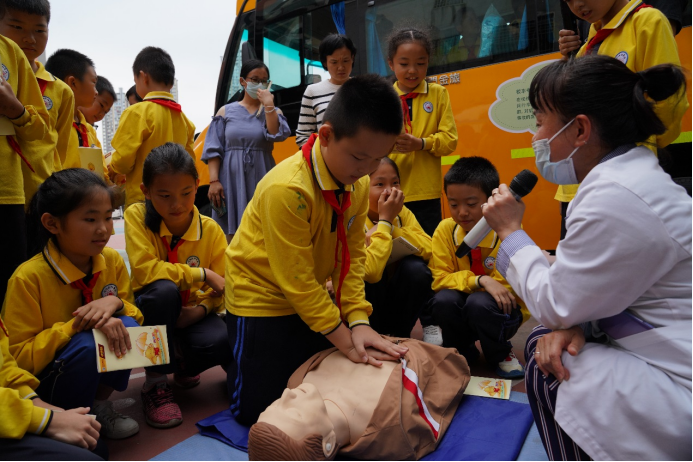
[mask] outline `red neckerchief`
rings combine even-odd
[[[37,81],[42,95],[44,95],[48,84],[48,81],[38,78],[37,77]]]
[[[81,147],[89,147],[89,144],[87,130],[86,126],[80,123],[73,122],[73,127],[76,129]]]
[[[470,256],[471,264],[471,271],[477,276],[482,276],[486,275],[482,262],[482,257],[481,248],[477,247],[477,248],[471,250]]]
[[[412,124],[410,115],[409,106],[407,101],[416,97],[420,93],[411,92],[404,95],[399,95],[402,103],[402,107],[404,119],[404,127],[406,133],[412,133]]]
[[[167,262],[176,264],[179,263],[177,250],[181,245],[184,241],[184,239],[180,239],[176,244],[172,250],[165,236],[160,236],[163,243],[167,252]],[[182,300],[182,306],[186,306],[189,300],[190,294],[190,290],[185,290],[180,292]]]
[[[70,283],[71,287],[77,289],[81,289],[82,293],[84,305],[91,303],[93,300],[93,289],[99,276],[100,272],[96,272],[92,277],[88,284],[87,284],[81,279]]]
[[[176,112],[181,113],[182,111],[181,105],[174,101],[167,99],[153,98],[151,99],[147,99],[144,101],[155,103],[168,108]]]
[[[602,42],[612,33],[617,29],[607,29],[601,28],[595,35],[588,43],[586,48],[585,55],[589,55],[593,53],[593,48],[600,44]],[[643,8],[650,8],[653,6],[645,4],[642,4],[629,13],[628,17],[629,16]]]
[[[0,320],[0,327],[7,337],[9,337],[9,333],[1,317]]]
[[[350,257],[344,221],[344,212],[351,206],[350,192],[346,191],[343,194],[342,204],[340,205],[334,190],[321,190],[323,197],[333,210],[337,218],[336,224],[337,232],[337,244],[335,248],[335,269],[337,266],[337,262],[339,243],[341,243],[342,251],[342,260],[339,279],[335,294],[336,302],[341,314],[341,291],[343,282],[350,268]],[[317,134],[312,134],[302,148],[302,153],[314,176],[314,166],[311,157],[311,153],[315,142],[318,137]]]

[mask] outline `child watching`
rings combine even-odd
[[[442,218],[440,157],[451,154],[456,148],[458,137],[448,93],[444,87],[434,83],[428,83],[425,79],[432,48],[431,42],[426,32],[413,28],[401,28],[392,33],[388,41],[388,63],[396,78],[394,86],[400,98],[404,117],[404,131],[398,138],[391,157],[399,167],[404,185],[403,191],[407,205],[426,232],[431,236]]]
[[[113,105],[117,100],[117,96],[112,85],[109,80],[102,76],[99,76],[96,85],[97,96],[96,97],[93,104],[89,107],[81,107],[79,108],[86,120],[92,127],[98,122],[102,120],[111,109]]]
[[[672,64],[680,66],[676,42],[670,23],[662,12],[646,4],[641,0],[586,0],[582,2],[570,1],[566,2],[576,17],[592,23],[586,43],[581,46],[580,38],[573,30],[560,30],[559,35],[559,49],[566,60],[572,51],[579,50],[576,54],[578,58],[592,54],[607,55],[615,58],[622,62],[632,71],[639,72],[660,64]],[[665,100],[654,104],[658,118],[667,126],[667,131],[660,135],[654,135],[643,144],[656,153],[658,148],[664,148],[677,138],[681,131],[681,120],[688,106],[687,99],[676,94]],[[565,234],[565,217],[568,204],[575,196],[579,185],[560,185],[554,198],[561,203],[562,225],[561,239]]]
[[[49,116],[43,101],[34,73],[21,49],[12,41],[0,35],[0,59],[2,63],[2,71],[0,75],[0,131],[0,170],[2,177],[0,184],[0,219],[5,225],[0,233],[0,250],[3,256],[3,264],[0,270],[0,300],[4,299],[8,279],[19,265],[26,260],[27,252],[26,229],[24,219],[25,192],[23,187],[22,164],[31,165],[23,153],[27,142],[43,139],[48,130]]]
[[[79,168],[56,172],[42,184],[30,203],[28,219],[41,252],[19,267],[9,281],[7,293],[2,310],[10,335],[10,351],[20,367],[35,375],[41,381],[35,392],[44,400],[54,406],[66,409],[89,406],[101,426],[101,436],[113,439],[125,438],[139,432],[138,422],[115,411],[109,397],[114,390],[126,390],[130,374],[129,370],[99,373],[96,367],[97,354],[92,329],[98,329],[108,338],[110,350],[118,356],[127,354],[132,345],[126,327],[134,327],[142,322],[142,315],[134,303],[127,269],[118,252],[105,246],[113,230],[112,214],[114,209],[112,192],[100,178],[88,170]]]
[[[366,75],[350,79],[339,89],[328,107],[318,135],[312,135],[299,152],[274,168],[261,180],[247,208],[237,233],[226,252],[226,280],[225,299],[229,340],[234,352],[228,375],[230,409],[236,420],[245,425],[254,424],[261,412],[281,395],[290,376],[300,364],[331,343],[353,361],[381,365],[380,360],[396,360],[406,349],[385,341],[369,326],[368,317],[373,309],[363,296],[365,250],[363,233],[368,207],[368,183],[364,176],[375,169],[392,148],[401,129],[401,105],[391,86],[378,76]],[[335,283],[336,305],[332,302],[324,284],[330,275]]]
[[[50,3],[46,0],[27,1],[7,0],[0,7],[0,34],[12,40],[20,46],[30,64],[38,82],[49,117],[48,131],[42,139],[25,143],[23,153],[31,162],[31,169],[26,163],[22,166],[26,207],[41,183],[55,171],[61,170],[63,161],[67,156],[74,158],[78,157],[76,144],[71,137],[72,121],[74,114],[74,96],[72,90],[63,82],[48,72],[38,58],[45,50],[48,38],[48,26],[50,19]]]
[[[378,167],[370,176],[370,184],[368,220],[364,228],[366,232],[366,266],[364,275],[366,300],[373,305],[373,313],[369,318],[371,326],[378,332],[398,337],[409,337],[422,309],[433,295],[431,288],[432,278],[428,265],[431,254],[431,237],[424,232],[414,216],[405,206],[397,165],[389,158],[383,158]],[[388,260],[393,248],[393,240],[401,237],[419,249],[418,253],[405,257],[398,261],[388,265]]]
[[[457,349],[471,363],[480,356],[474,341],[479,340],[487,362],[497,365],[496,373],[503,378],[518,378],[524,376],[524,369],[512,351],[512,346],[509,340],[517,331],[521,323],[529,318],[529,312],[502,275],[495,269],[495,262],[500,243],[495,233],[491,232],[468,256],[458,259],[455,253],[465,236],[483,216],[482,206],[500,184],[498,172],[491,162],[481,157],[459,158],[445,176],[444,185],[452,218],[444,219],[434,233],[432,245],[432,257],[429,264],[433,275],[433,289],[436,293],[429,303],[421,320],[424,331],[424,341]]]
[[[143,101],[141,97],[137,94],[135,85],[131,86],[126,93],[126,99],[127,99],[130,106]]]
[[[79,107],[91,107],[97,95],[96,88],[97,77],[93,61],[80,52],[68,49],[59,49],[46,61],[46,69],[67,84],[74,94],[74,110],[71,135],[71,142],[79,147],[92,147],[96,145],[95,136],[90,140],[88,125]],[[63,163],[63,168],[78,168],[82,166],[78,151],[68,152]]]
[[[169,54],[160,48],[146,47],[136,57],[133,66],[133,70],[137,94],[142,95],[146,104],[138,104],[128,108],[123,113],[117,130],[111,143],[114,150],[110,165],[111,175],[120,174],[126,175],[125,186],[126,195],[125,208],[146,198],[140,188],[144,160],[152,150],[168,142],[173,142],[183,145],[188,153],[194,158],[193,144],[195,127],[182,111],[181,107],[174,99],[170,91],[174,83],[175,67]]]
[[[4,418],[0,422],[0,452],[4,460],[103,460],[86,449],[95,449],[99,438],[100,424],[87,414],[90,408],[78,408],[65,411],[50,405],[41,400],[33,390],[40,384],[35,377],[19,367],[9,351],[9,342],[5,325],[0,317],[0,412]]]
[[[145,204],[134,204],[125,213],[126,247],[132,270],[132,283],[138,307],[143,311],[147,325],[167,325],[169,351],[178,352],[171,364],[146,368],[146,378],[141,395],[147,424],[159,428],[170,428],[183,422],[179,406],[173,401],[173,392],[167,381],[167,374],[174,373],[174,382],[182,388],[190,388],[200,384],[200,372],[218,365],[229,366],[231,353],[224,321],[215,314],[223,309],[225,236],[221,228],[209,217],[201,216],[194,205],[195,195],[199,181],[195,163],[182,146],[172,143],[167,143],[152,151],[144,162],[142,187],[146,200]]]

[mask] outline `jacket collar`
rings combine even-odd
[[[183,236],[179,236],[186,241],[199,241],[202,237],[203,232],[202,228],[201,217],[197,208],[194,205],[193,212],[193,218],[190,226]],[[160,227],[159,235],[163,237],[172,237],[173,235],[168,229],[165,224],[163,220],[162,221]]]
[[[38,67],[38,69],[35,74],[35,77],[42,80],[50,82],[54,81],[57,79],[51,73],[46,70],[44,65],[39,61],[35,61]]]
[[[168,100],[175,101],[175,100],[172,94],[168,92],[158,91],[152,91],[154,92],[150,92],[144,97],[144,101],[152,99],[166,99]]]
[[[594,30],[599,30],[603,28],[608,29],[616,29],[621,26],[633,11],[642,4],[642,0],[630,0],[627,5],[614,16],[605,26],[600,23],[594,25]]]
[[[460,225],[456,224],[453,230],[453,242],[455,247],[459,247],[462,243],[466,233]],[[491,231],[480,243],[477,247],[490,248],[494,248],[497,242],[497,236],[495,232]]]
[[[426,79],[424,77],[424,80],[411,92],[416,93],[426,94],[428,93],[429,85]],[[403,95],[408,94],[400,90],[399,86],[398,86],[396,81],[393,85],[399,96]]]
[[[78,280],[82,279],[87,275],[80,270],[66,257],[59,250],[51,239],[42,252],[45,261],[51,268],[56,276],[66,285]],[[92,257],[92,274],[103,271],[106,267],[106,261],[102,253]]]
[[[320,189],[325,191],[341,189],[330,173],[325,163],[321,150],[320,140],[317,136],[311,152],[311,156],[313,167],[313,173]],[[354,184],[349,185],[344,185],[343,189],[350,192],[354,192]]]

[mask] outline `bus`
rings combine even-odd
[[[534,75],[545,65],[560,58],[558,51],[558,31],[565,27],[559,0],[238,0],[236,20],[226,47],[217,89],[214,110],[242,97],[239,75],[242,62],[254,58],[262,59],[270,69],[275,103],[285,114],[294,134],[297,125],[302,97],[307,85],[330,77],[320,64],[318,49],[321,40],[330,33],[347,34],[358,48],[352,74],[375,73],[387,76],[392,74],[386,62],[386,40],[390,31],[402,24],[420,25],[430,30],[434,51],[430,61],[427,79],[447,87],[459,135],[457,149],[453,154],[441,158],[441,176],[459,157],[479,155],[490,159],[498,169],[502,182],[508,183],[522,169],[536,170],[531,142],[536,123],[528,99],[529,85]],[[533,192],[526,197],[527,211],[524,218],[524,228],[542,249],[555,249],[560,233],[559,203],[553,199],[557,187],[541,178]],[[673,177],[691,177],[691,109],[684,116],[681,135],[669,149],[675,162],[668,167]],[[480,48],[477,57],[462,60],[463,54],[450,52],[460,40],[462,7],[475,15],[480,27]],[[691,70],[691,14],[689,1],[682,31],[676,36],[682,67]],[[277,163],[297,152],[295,136],[275,145],[273,154]],[[195,145],[202,186],[208,181],[207,167],[199,161],[204,143],[206,128],[198,138]],[[443,193],[443,217],[449,217],[449,211]],[[687,99],[691,101],[690,77],[689,73]]]

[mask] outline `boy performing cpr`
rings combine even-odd
[[[378,76],[365,75],[348,80],[332,99],[318,134],[312,136],[299,152],[274,168],[261,181],[245,212],[238,231],[226,252],[226,275],[225,304],[229,313],[226,317],[233,358],[228,374],[230,409],[238,422],[247,425],[255,423],[260,413],[281,395],[289,378],[296,368],[318,351],[334,345],[352,361],[380,366],[380,360],[396,360],[408,350],[384,340],[369,326],[368,317],[373,310],[364,297],[364,270],[365,252],[363,228],[367,217],[369,188],[367,177],[392,150],[403,123],[401,104],[392,87]],[[332,301],[323,284],[331,275],[336,293],[336,306]]]

